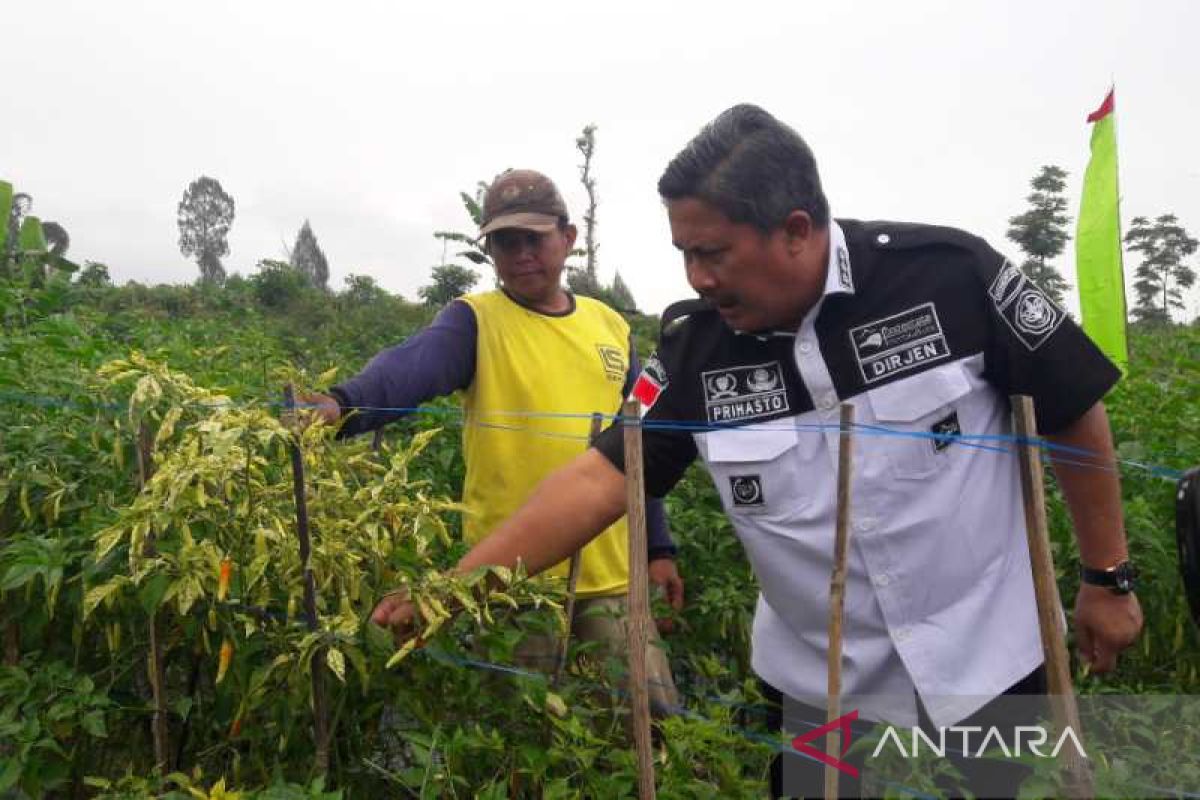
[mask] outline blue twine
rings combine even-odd
[[[1010,453],[1012,448],[987,444],[987,442],[1034,446],[1043,451],[1043,459],[1050,453],[1090,457],[1097,454],[1086,449],[1055,443],[1040,437],[1031,438],[1007,434],[945,434],[921,431],[903,431],[872,424],[856,423],[851,426],[854,432],[868,436],[882,436],[957,443],[963,446],[999,453]],[[705,421],[663,421],[630,419],[618,414],[602,414],[516,410],[492,410],[487,416],[559,419],[590,419],[596,416],[614,423],[634,422],[646,430],[709,432],[725,430],[746,431],[746,427],[730,423],[713,423]],[[15,392],[0,392],[0,401],[22,402],[43,407],[78,407],[96,409],[122,409],[121,404],[99,403],[93,400],[81,401]],[[462,409],[431,406],[400,407],[348,406],[346,410],[402,415],[415,414],[464,417]],[[255,401],[243,402],[231,401],[179,403],[175,405],[204,409],[281,407],[288,408],[317,408],[318,404],[298,403],[291,406],[282,401]],[[1116,464],[1167,480],[1178,481],[1185,475],[1182,470],[1146,462],[1117,458]],[[775,425],[768,423],[755,426],[754,430],[833,433],[842,431],[839,424],[809,423],[790,423]],[[474,420],[462,423],[547,437],[584,441],[588,440],[588,436],[546,431],[532,431],[520,426]],[[1115,467],[1054,457],[1051,462],[1102,471],[1119,472]]]

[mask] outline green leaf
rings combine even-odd
[[[166,573],[161,572],[154,575],[142,585],[138,593],[138,600],[143,610],[149,613],[157,610],[163,601],[164,596],[170,585],[171,577]]]
[[[21,775],[23,764],[23,760],[18,758],[9,758],[4,768],[0,773],[0,792],[5,792],[15,786]]]
[[[551,713],[558,717],[565,717],[568,712],[568,708],[562,697],[553,692],[547,692],[545,699],[545,708]]]
[[[22,586],[36,578],[43,570],[40,564],[32,563],[16,563],[9,568],[0,581],[0,591],[8,591]]]
[[[346,666],[345,661],[345,657],[341,651],[335,648],[330,648],[326,654],[326,662],[332,672],[336,675],[340,682],[345,683],[345,672]]]
[[[34,216],[27,216],[22,223],[19,233],[18,242],[21,250],[29,254],[44,254],[47,250],[47,245],[43,229],[40,220]]]
[[[51,255],[48,260],[53,267],[61,272],[72,273],[78,272],[80,268],[78,264],[60,255]]]
[[[98,738],[103,738],[107,736],[107,731],[105,725],[104,716],[101,711],[91,711],[84,715],[81,721],[82,728],[91,735]]]
[[[99,605],[129,581],[122,576],[118,576],[105,583],[93,587],[86,592],[83,601],[83,615],[85,620],[92,614]]]

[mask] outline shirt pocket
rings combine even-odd
[[[800,478],[799,433],[789,421],[782,421],[714,431],[705,434],[707,464],[726,511],[732,516],[747,515],[787,516],[807,505]]]
[[[864,445],[864,449],[882,452],[894,477],[903,480],[926,480],[946,469],[959,449],[952,440],[934,437],[935,432],[947,435],[962,433],[959,403],[971,390],[971,384],[961,364],[949,364],[867,391],[867,397],[879,428]]]

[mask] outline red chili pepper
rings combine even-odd
[[[219,684],[224,678],[233,656],[234,648],[233,644],[229,639],[225,639],[220,646],[219,657],[218,671],[215,683]]]
[[[223,602],[227,596],[232,572],[232,562],[230,558],[226,557],[221,561],[219,571],[217,596],[218,602]]]

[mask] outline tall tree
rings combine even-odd
[[[70,246],[70,236],[64,227],[59,223],[52,221],[43,222],[43,232],[47,242],[49,251],[51,255],[61,256],[65,255]]]
[[[617,311],[632,312],[636,312],[637,310],[635,301],[630,290],[617,271],[616,272],[611,286],[608,291],[611,299],[610,303]]]
[[[309,221],[306,219],[298,233],[296,241],[290,252],[290,260],[293,266],[306,276],[312,285],[324,290],[328,288],[329,267],[327,259],[317,242]]]
[[[596,148],[596,124],[590,124],[584,127],[574,144],[584,159],[579,166],[580,179],[588,198],[587,207],[583,215],[584,247],[573,251],[571,255],[585,257],[584,267],[567,266],[566,275],[567,287],[576,294],[593,297],[615,309],[622,311],[636,311],[635,302],[629,289],[616,272],[612,284],[606,287],[598,277],[597,209],[598,205],[597,182],[593,173],[593,160]]]
[[[377,284],[371,276],[350,274],[345,279],[345,288],[341,295],[342,299],[351,305],[368,305],[388,296],[388,292]]]
[[[598,286],[597,269],[597,257],[598,245],[596,241],[597,209],[596,181],[591,172],[592,160],[595,152],[596,142],[595,136],[596,124],[586,125],[574,144],[584,158],[579,167],[581,182],[588,197],[588,206],[583,216],[584,226],[584,251],[586,259],[585,270],[591,283]]]
[[[32,206],[32,197],[26,193],[16,193],[11,196],[10,206],[8,214],[6,242],[10,248],[15,249],[17,245],[19,235],[24,219],[30,211]]]
[[[1141,261],[1136,270],[1134,287],[1138,298],[1132,314],[1138,321],[1164,324],[1171,322],[1171,309],[1184,310],[1183,290],[1192,287],[1196,280],[1196,271],[1184,262],[1200,245],[1179,223],[1175,214],[1162,214],[1152,222],[1146,217],[1134,217],[1124,239],[1127,249],[1141,254]]]
[[[234,200],[223,189],[217,180],[201,175],[186,188],[178,207],[179,246],[183,256],[195,258],[200,269],[202,281],[220,283],[224,281],[226,273],[220,259],[229,253],[227,237],[234,218]]]
[[[596,144],[596,126],[592,124],[584,127],[575,144],[584,161],[579,165],[581,182],[588,197],[588,206],[583,215],[584,229],[584,247],[573,250],[571,256],[584,256],[585,262],[583,267],[568,265],[566,271],[567,287],[576,294],[608,301],[607,294],[597,275],[598,245],[596,241],[597,207],[596,180],[592,173],[592,165]]]
[[[91,261],[85,261],[82,269],[77,276],[76,281],[80,286],[93,287],[111,286],[112,282],[107,265],[99,262]]]
[[[432,284],[418,289],[418,294],[427,306],[441,307],[469,291],[477,282],[479,278],[478,274],[467,268],[454,264],[443,264],[432,268]]]
[[[1067,201],[1063,194],[1067,173],[1056,165],[1042,166],[1040,173],[1031,180],[1032,193],[1025,198],[1030,206],[1029,210],[1010,219],[1007,237],[1018,244],[1027,257],[1021,266],[1024,273],[1057,304],[1061,306],[1069,285],[1050,261],[1061,254],[1069,237],[1067,227],[1071,219],[1066,213]]]

